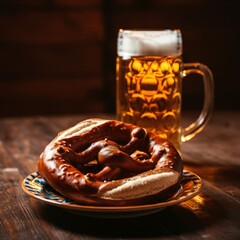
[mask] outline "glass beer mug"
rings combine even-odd
[[[180,150],[181,143],[191,139],[205,127],[209,119],[213,106],[213,79],[212,74],[209,68],[201,63],[183,63],[182,56],[182,39],[180,30],[140,31],[142,30],[124,30],[120,29],[118,35],[116,68],[117,102],[117,119],[126,122],[134,124],[145,128],[156,133],[174,144],[176,148]],[[193,73],[201,75],[204,83],[204,102],[202,111],[197,120],[185,128],[182,127],[181,122],[182,88],[182,79],[186,76]]]

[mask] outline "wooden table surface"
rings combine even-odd
[[[203,181],[203,189],[199,195],[183,203],[172,206],[153,214],[136,218],[116,219],[102,219],[85,217],[70,213],[60,208],[44,204],[40,201],[30,197],[22,191],[21,184],[26,176],[37,170],[37,161],[39,155],[46,145],[59,131],[71,126],[83,119],[90,117],[86,115],[72,116],[46,117],[42,116],[34,117],[0,119],[0,240],[13,239],[21,240],[30,239],[131,239],[218,239],[229,240],[240,239],[240,112],[223,112],[219,111],[213,113],[211,120],[205,129],[191,141],[183,144],[183,156],[185,168],[199,175]],[[185,122],[191,121],[192,116],[189,112],[184,118]]]

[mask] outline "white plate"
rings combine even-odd
[[[85,216],[103,218],[119,218],[134,217],[146,215],[158,212],[165,208],[188,200],[199,194],[202,188],[202,183],[201,178],[194,173],[184,170],[180,188],[178,192],[176,192],[174,196],[164,201],[158,203],[141,205],[129,206],[94,206],[82,205],[75,202],[61,195],[52,188],[41,176],[38,172],[35,172],[25,178],[22,183],[22,187],[25,192],[30,196],[45,203],[53,205],[64,209],[73,213],[78,214]]]

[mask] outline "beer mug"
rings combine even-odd
[[[117,119],[126,122],[134,124],[145,128],[156,133],[163,138],[167,139],[174,144],[177,149],[180,150],[181,143],[191,139],[205,127],[209,119],[213,106],[213,79],[211,71],[207,66],[201,63],[184,63],[182,57],[182,42],[181,31],[177,29],[173,30],[146,31],[138,30],[124,30],[120,29],[118,34],[116,68],[116,84],[117,90],[116,97]],[[186,128],[182,127],[181,122],[182,90],[182,79],[189,74],[200,74],[204,84],[204,101],[202,110],[198,118]]]

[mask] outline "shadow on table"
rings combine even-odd
[[[204,227],[205,223],[210,224],[216,221],[218,221],[219,217],[214,219],[212,218],[210,213],[199,217],[199,212],[197,213],[191,209],[190,210],[188,205],[178,205],[171,207],[169,207],[157,213],[145,216],[134,218],[112,219],[103,219],[84,217],[70,213],[56,207],[41,205],[40,213],[45,220],[58,227],[64,230],[70,231],[73,233],[87,235],[92,237],[105,238],[135,238],[167,236],[180,236],[186,233],[194,233],[199,231]]]

